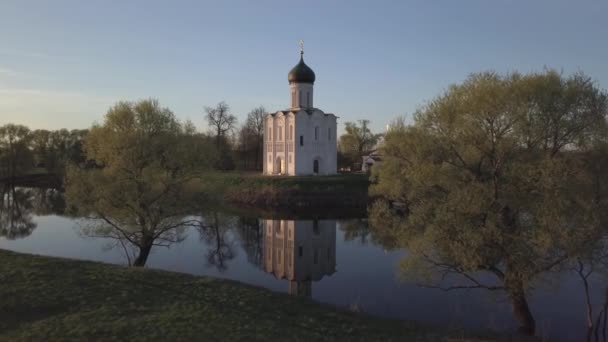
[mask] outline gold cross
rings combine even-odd
[[[304,50],[304,42],[303,40],[299,40],[300,50],[301,54],[303,54]]]

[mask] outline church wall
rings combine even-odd
[[[337,148],[335,134],[337,126],[335,116],[331,115],[326,115],[319,111],[314,112],[312,115],[304,111],[300,111],[296,117],[296,129],[297,133],[296,146],[296,175],[310,175],[314,174],[314,160],[319,159],[319,167],[318,174],[334,174],[337,172],[336,165],[336,158]],[[304,140],[304,144],[300,147],[300,135]],[[331,132],[330,139],[328,139],[328,128]]]
[[[336,117],[332,115],[326,115],[318,110],[310,114],[305,111],[300,111],[295,115],[290,113],[285,116],[280,112],[273,116],[269,115],[266,120],[264,144],[264,174],[272,175],[278,173],[278,159],[283,160],[282,175],[314,175],[314,159],[320,160],[318,174],[324,175],[335,174],[337,170],[337,126]],[[300,137],[303,137],[303,145],[300,145]]]
[[[295,131],[296,125],[294,115],[290,113],[284,115],[280,112],[274,115],[268,115],[265,121],[264,152],[265,159],[264,164],[264,174],[272,175],[278,173],[278,166],[277,159],[280,158],[284,161],[282,172],[283,175],[294,175],[296,162],[295,159]],[[267,135],[270,132],[272,136]]]

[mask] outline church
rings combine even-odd
[[[337,173],[337,118],[334,114],[326,113],[313,106],[313,89],[316,76],[312,69],[303,62],[303,49],[300,50],[300,62],[289,71],[288,78],[290,93],[290,105],[288,109],[268,114],[264,121],[264,153],[263,174],[268,175],[331,175]]]

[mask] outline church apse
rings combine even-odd
[[[288,292],[293,295],[310,297],[312,293],[312,284],[334,273],[336,268],[336,220],[284,220],[262,219],[264,245],[262,266],[264,271],[272,274],[279,279],[286,279],[288,283]]]

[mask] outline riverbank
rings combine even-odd
[[[369,178],[368,174],[347,174],[328,176],[264,176],[257,172],[225,172],[215,171],[204,173],[190,184],[189,189],[200,194],[210,202],[225,205],[233,205],[264,209],[294,210],[309,209],[315,210],[350,209],[365,209],[369,203],[370,198],[368,196]],[[18,186],[62,189],[63,185],[61,177],[46,173],[34,173],[10,179],[0,179],[0,183],[12,184]]]
[[[29,255],[0,250],[0,340],[7,341],[31,340],[103,340],[113,339],[128,340],[275,340],[422,341],[512,341],[512,338],[451,332],[407,322],[383,319],[338,309],[309,300],[286,295],[232,281],[147,269],[139,269],[92,262]]]
[[[242,205],[263,208],[285,208],[289,209],[300,208],[366,208],[369,201],[368,195],[369,179],[368,174],[348,174],[328,176],[264,176],[258,173],[232,172],[210,172],[201,176],[198,191],[209,195],[213,200],[231,204]]]

